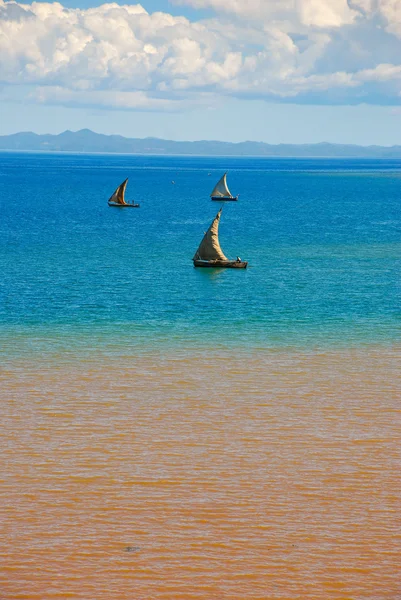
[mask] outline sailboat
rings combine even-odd
[[[133,207],[138,208],[140,205],[136,203],[127,203],[125,200],[125,190],[127,185],[128,179],[127,177],[118,187],[109,199],[108,201],[108,205],[114,207]]]
[[[221,208],[214,219],[209,228],[206,232],[193,258],[194,267],[212,267],[235,268],[240,268],[245,269],[249,263],[241,260],[238,256],[234,261],[227,259],[220,246],[218,236],[218,229],[222,208]]]
[[[225,173],[215,186],[211,194],[211,199],[214,201],[238,201],[238,196],[233,196],[229,190],[227,184],[227,173]]]

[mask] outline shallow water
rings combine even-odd
[[[401,595],[399,572],[401,553],[399,474],[400,460],[400,348],[369,348],[326,352],[272,351],[230,354],[181,351],[107,360],[54,357],[53,361],[12,361],[2,369],[2,471],[1,492],[2,532],[0,581],[3,599],[46,600],[54,598],[183,599],[241,598],[378,599],[393,600]]]

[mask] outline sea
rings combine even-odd
[[[0,398],[3,422],[0,441],[0,600],[297,600],[398,600],[401,596],[400,400],[401,396],[401,160],[169,156],[0,152]],[[191,259],[221,204],[210,200],[210,191],[224,172],[237,202],[224,203],[219,230],[220,244],[227,258],[248,260],[248,269],[194,269]],[[127,176],[126,199],[141,203],[138,209],[109,208],[106,200]]]

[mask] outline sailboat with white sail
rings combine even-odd
[[[248,261],[242,261],[238,256],[236,260],[229,260],[224,254],[220,246],[218,235],[218,230],[222,209],[221,208],[214,219],[204,236],[193,258],[194,267],[210,267],[214,268],[218,267],[229,268],[240,268],[244,269],[248,266]]]
[[[111,196],[108,201],[108,205],[114,207],[131,207],[138,208],[140,205],[137,203],[129,203],[125,201],[125,190],[127,185],[128,179],[127,177],[118,187]]]
[[[211,194],[211,199],[214,201],[237,201],[239,196],[233,196],[230,191],[227,184],[227,173],[224,174],[215,186]]]

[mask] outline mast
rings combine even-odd
[[[221,208],[214,219],[204,236],[192,260],[198,260],[211,261],[218,260],[227,261],[228,259],[224,254],[220,246],[218,236],[218,229],[222,208]]]

